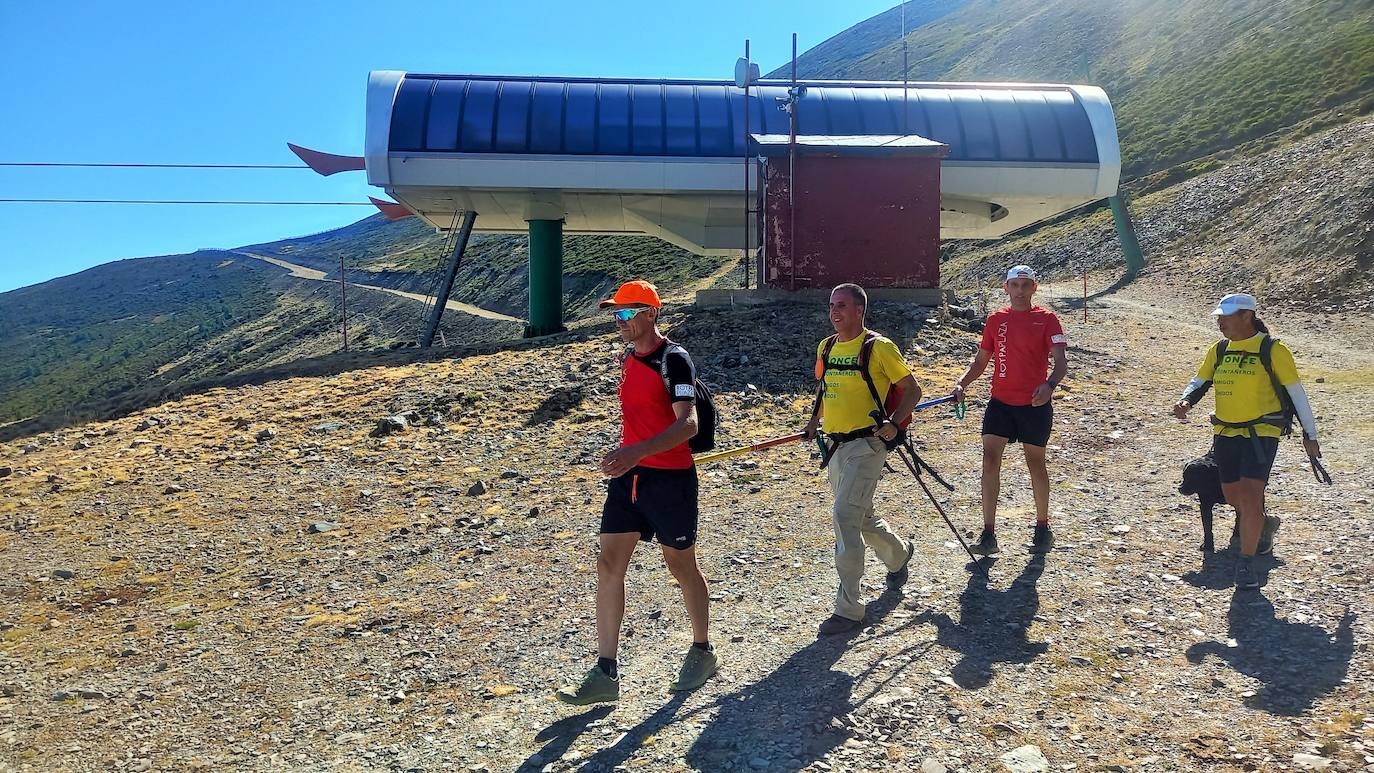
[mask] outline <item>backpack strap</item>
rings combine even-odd
[[[839,335],[835,333],[824,340],[819,360],[820,368],[818,375],[819,382],[815,401],[813,407],[812,415],[813,419],[819,415],[825,390],[825,376],[829,368],[829,356]]]
[[[876,406],[880,413],[887,415],[886,408],[882,399],[877,390],[869,370],[869,363],[874,345],[879,337],[876,333],[870,331],[861,346],[859,356],[859,367],[860,373],[869,390]]]

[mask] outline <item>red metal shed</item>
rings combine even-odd
[[[939,287],[940,160],[948,154],[950,146],[918,136],[797,136],[794,148],[786,135],[753,135],[753,148],[761,160],[761,230],[764,235],[760,275],[766,285],[782,289],[829,287],[848,281],[868,287],[930,288]]]

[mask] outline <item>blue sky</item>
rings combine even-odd
[[[793,30],[803,50],[897,3],[892,0],[793,0],[645,2],[369,2],[239,1],[227,3],[80,0],[48,3],[0,2],[0,59],[7,77],[0,93],[0,162],[296,163],[285,142],[346,154],[362,154],[365,77],[373,69],[461,73],[730,78],[747,37],[764,72],[787,61]],[[371,215],[372,209],[345,207],[151,206],[0,203],[0,293],[121,258],[189,252],[202,247],[230,247],[326,230]],[[113,198],[365,201],[372,190],[359,172],[322,178],[306,170],[115,170],[0,167],[0,198]]]

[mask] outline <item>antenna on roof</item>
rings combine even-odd
[[[905,10],[906,0],[902,0],[900,4],[901,12],[901,34],[903,89],[903,135],[909,134],[908,121],[908,63],[907,44],[905,30]]]

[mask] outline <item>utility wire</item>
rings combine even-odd
[[[359,206],[370,207],[375,206],[369,202],[313,201],[256,201],[234,200],[153,200],[131,199],[56,199],[0,198],[0,203],[80,204],[128,204],[151,205],[176,204],[203,205],[237,205],[308,206]]]
[[[53,167],[76,168],[167,168],[190,169],[310,169],[308,165],[300,164],[293,165],[281,164],[203,164],[181,163],[88,163],[66,162],[22,162],[0,161],[0,167]]]

